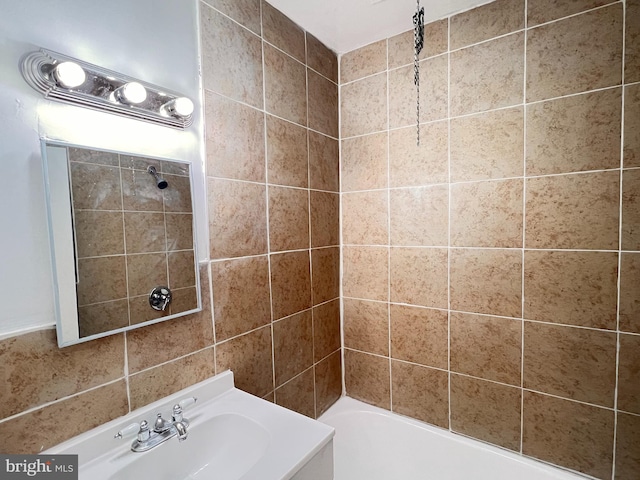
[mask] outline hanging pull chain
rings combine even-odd
[[[417,146],[420,146],[420,86],[419,63],[419,55],[423,47],[424,41],[424,8],[421,8],[419,0],[417,0],[417,7],[416,12],[413,17],[414,31],[414,83],[416,86],[416,119],[417,141]]]

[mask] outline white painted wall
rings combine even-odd
[[[70,143],[146,155],[182,159],[192,163],[199,191],[195,191],[199,255],[201,261],[208,257],[204,177],[204,165],[199,70],[197,12],[197,0],[114,0],[107,2],[80,0],[0,0],[0,169],[0,336],[6,336],[26,329],[54,324],[54,317],[50,262],[42,177],[40,138],[44,137]],[[19,72],[19,61],[24,54],[40,47],[59,52],[184,94],[194,100],[196,108],[194,125],[184,132],[46,100],[25,83]]]

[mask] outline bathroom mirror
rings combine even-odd
[[[201,305],[195,237],[192,178],[189,164],[175,160],[152,158],[43,141],[42,145],[53,273],[58,344],[63,347],[200,311]]]

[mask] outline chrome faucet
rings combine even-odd
[[[186,440],[188,433],[189,421],[183,417],[183,410],[197,401],[196,397],[190,397],[181,401],[173,407],[172,418],[170,422],[164,419],[161,413],[158,413],[154,424],[153,430],[150,430],[148,422],[145,420],[139,423],[134,423],[126,427],[113,436],[118,440],[133,433],[137,430],[137,439],[132,442],[131,450],[135,452],[142,452],[147,451],[176,436],[180,442]]]

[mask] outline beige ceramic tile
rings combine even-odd
[[[343,301],[344,347],[385,356],[389,356],[389,307],[387,303],[344,298]]]
[[[519,179],[491,181],[451,185],[451,246],[478,247],[517,248],[522,247],[523,212],[523,180]]]
[[[265,43],[264,48],[265,88],[265,107],[267,112],[301,125],[307,125],[307,104],[306,67],[284,53]]]
[[[339,297],[340,283],[340,250],[336,247],[330,248],[314,249],[311,251],[312,273],[312,294],[313,304],[316,305],[333,299]]]
[[[1,424],[3,433],[0,437],[0,450],[5,454],[38,454],[42,451],[86,431],[99,426],[129,413],[126,385],[124,381],[119,381],[47,406],[43,408],[15,418]]]
[[[312,314],[313,316],[313,340],[314,362],[320,361],[341,347],[340,314],[340,301],[337,299],[313,308]]]
[[[622,102],[622,92],[620,88],[608,90],[534,104],[527,107],[527,175],[551,174],[616,168],[620,168],[620,149]]]
[[[150,254],[145,254],[127,255],[127,273],[128,295],[133,296],[148,294],[151,290],[157,286],[164,286],[168,285],[167,267],[167,255],[164,253],[154,253]]]
[[[342,396],[342,380],[341,353],[339,350],[314,366],[315,374],[316,415],[320,416]]]
[[[213,179],[208,180],[209,211],[210,253],[212,259],[262,254],[267,252],[266,188],[261,185],[232,181]]]
[[[5,418],[31,408],[86,390],[122,377],[124,370],[124,339],[122,334],[111,336],[85,343],[60,349],[57,344],[55,330],[47,329],[8,338],[0,341],[0,361],[3,380],[2,394],[4,401],[0,403],[0,418]]]
[[[385,301],[389,300],[388,285],[388,247],[352,247],[344,246],[343,251],[343,295],[349,297]]]
[[[345,349],[344,356],[345,379],[346,393],[349,397],[386,409],[391,409],[390,398],[390,375],[389,360],[386,358],[367,354]]]
[[[170,186],[163,190],[163,199],[165,212],[170,212],[193,213],[193,205],[191,193],[191,186],[189,177],[172,175],[166,174],[164,177]]]
[[[626,23],[625,46],[625,83],[628,83],[640,81],[640,2],[637,0],[627,0],[626,5]]]
[[[196,285],[196,274],[195,267],[194,250],[188,251],[174,252],[168,253],[169,283],[170,289],[190,287]]]
[[[450,322],[450,354],[451,370],[460,373],[508,384],[519,387],[521,383],[522,321],[496,317],[465,314],[452,312]]]
[[[154,166],[158,172],[162,172],[162,167],[164,162],[157,159],[136,156],[130,155],[120,154],[119,157],[120,167],[123,169],[133,169],[137,170],[146,171],[149,166]]]
[[[526,388],[567,398],[613,408],[616,371],[616,333],[537,323],[526,321],[524,329],[524,375],[523,384]]]
[[[269,273],[268,260],[266,256],[247,258],[211,263],[214,304],[216,339],[221,341],[262,326],[270,322],[271,318],[271,309],[269,283]]]
[[[534,101],[620,84],[622,68],[622,41],[623,9],[620,3],[608,7],[528,30],[526,55],[527,63],[527,102]]]
[[[517,33],[511,35],[457,51],[451,54],[450,78],[451,86],[451,115],[455,116],[519,104],[523,102],[524,60],[524,33]]]
[[[620,283],[620,319],[619,328],[623,331],[635,333],[640,333],[640,282],[637,281],[640,276],[640,254],[636,253],[623,253],[621,260]]]
[[[121,171],[122,187],[122,205],[124,210],[133,211],[161,212],[164,210],[163,191],[157,188],[155,180],[147,172],[140,170],[128,170],[123,168]],[[172,190],[176,185],[171,185]],[[168,181],[168,178],[164,178]]]
[[[616,329],[618,258],[618,253],[595,252],[542,251],[525,251],[524,317],[533,320],[597,328]]]
[[[451,251],[450,266],[450,302],[452,310],[515,317],[521,317],[521,295],[522,255],[520,251],[508,250],[455,249]]]
[[[305,188],[308,186],[308,162],[307,133],[304,128],[289,122],[268,115],[266,124],[267,142],[268,182],[272,184],[283,185]]]
[[[338,64],[336,54],[327,47],[319,40],[308,32],[306,32],[307,52],[307,66],[336,83],[338,82]]]
[[[278,321],[273,323],[275,382],[279,386],[296,376],[309,367],[313,365],[313,331],[311,311],[306,311]]]
[[[192,249],[194,244],[193,233],[193,214],[171,213],[167,213],[165,216],[167,243],[167,251],[178,250]]]
[[[198,308],[196,286],[186,287],[173,290],[173,293],[171,305],[171,314],[181,313]]]
[[[624,167],[640,167],[640,84],[625,87],[624,128]]]
[[[447,55],[441,55],[420,62],[420,122],[427,122],[447,118],[447,97],[448,93],[447,84]],[[410,65],[389,71],[389,126],[393,128],[416,124],[416,88],[414,84],[414,67]]]
[[[126,242],[126,254],[155,252],[166,251],[165,215],[161,213],[131,212],[124,212],[124,227]],[[112,232],[119,236],[122,234],[122,224],[118,225],[117,221],[122,221],[122,214],[116,214],[117,220],[113,226],[106,224],[101,224],[99,229],[94,227],[94,232],[107,233]],[[79,238],[77,243],[81,244]],[[125,253],[123,252],[113,252],[116,253]],[[102,253],[103,256],[108,253]]]
[[[190,164],[182,161],[160,161],[160,167],[162,172],[168,174],[176,175],[189,176],[190,172]]]
[[[339,141],[321,134],[311,131],[308,132],[309,152],[309,178],[310,188],[320,190],[336,192],[340,191],[340,164]]]
[[[398,246],[448,246],[449,189],[445,184],[431,187],[394,189],[390,189],[390,244]]]
[[[526,391],[524,395],[523,422],[523,441],[522,450],[524,455],[529,456],[599,478],[610,478],[612,467],[614,428],[614,411]]]
[[[525,247],[530,248],[559,248],[582,249],[617,249],[619,230],[618,226],[620,193],[620,173],[615,171],[535,178],[528,179],[526,183],[526,220]]]
[[[614,480],[622,480],[634,477],[640,469],[640,452],[637,447],[640,443],[640,416],[634,416],[622,413],[618,413],[617,417],[615,467],[616,476]]]
[[[193,315],[159,323],[131,331],[127,333],[127,355],[130,374],[134,373],[200,350],[213,344],[213,328],[211,320],[205,316]],[[162,348],[149,348],[150,345],[162,345]]]
[[[385,190],[369,192],[346,193],[342,195],[342,239],[344,244],[379,245],[385,245],[389,244],[388,225],[388,196]]]
[[[261,30],[260,15],[260,0],[203,0],[204,2],[248,28],[259,35]]]
[[[340,218],[339,211],[339,195],[334,193],[310,191],[310,202],[311,210],[310,214],[311,228],[311,243],[312,247],[336,246],[339,244],[339,222]]]
[[[552,0],[528,0],[527,6],[528,8],[528,25],[529,27],[579,13],[611,2],[609,0],[573,0],[560,2]]]
[[[129,312],[127,299],[96,304],[88,306],[78,307],[78,319],[79,333],[80,337],[84,337],[124,327],[129,326]]]
[[[407,248],[393,247],[390,254],[390,299],[394,302],[437,308],[447,308],[447,265],[448,253],[446,248]]]
[[[497,0],[451,17],[450,47],[452,50],[510,33],[525,28],[525,0]]]
[[[310,248],[309,229],[309,192],[306,190],[282,187],[268,186],[269,202],[269,235],[271,252]]]
[[[75,210],[74,217],[75,244],[78,258],[111,255],[124,255],[123,213],[119,212],[111,212],[80,210]],[[149,228],[137,234],[147,234],[161,244],[158,249],[158,244],[154,245],[157,249],[153,251],[164,250],[164,217],[160,214],[162,221],[161,229],[153,225],[144,225]]]
[[[471,116],[452,119],[451,124],[451,178],[453,182],[504,178],[522,176],[524,167],[524,119],[522,106],[510,109],[498,110]]]
[[[342,84],[368,76],[386,70],[387,66],[387,40],[381,40],[342,55],[340,61],[340,83]]]
[[[638,355],[640,351],[640,336],[636,335],[621,334],[619,338],[620,346],[619,356],[618,387],[618,396],[617,409],[633,413],[640,414],[640,382],[638,382],[638,372],[640,372],[640,359]]]
[[[99,257],[79,259],[78,266],[77,301],[79,306],[125,298],[127,295],[127,284],[125,256],[114,256],[112,257]],[[165,264],[165,281],[166,279],[166,262]],[[152,287],[144,293],[148,293]],[[164,257],[164,253],[159,256]]]
[[[209,92],[205,91],[206,150],[207,154],[207,175],[233,179],[261,182],[265,181],[265,169],[264,114],[260,111],[245,105]]]
[[[287,383],[276,389],[276,403],[279,405],[311,418],[315,418],[315,403],[314,380],[314,368],[310,368]]]
[[[334,83],[313,71],[307,68],[308,95],[309,107],[308,105],[309,124],[309,128],[321,132],[334,138],[339,137],[338,122],[338,86]]]
[[[449,383],[447,372],[412,364],[392,360],[392,373],[393,411],[399,414],[408,416],[447,429],[449,425],[449,405],[448,401],[449,393],[448,387]]]
[[[390,305],[391,358],[408,361],[414,363],[444,369],[448,369],[448,316],[446,311],[413,307],[400,305]]]
[[[300,27],[281,12],[270,5],[270,4],[262,0],[262,35],[264,40],[274,45],[303,63],[306,61],[305,46],[305,32]]]
[[[452,374],[450,391],[451,425],[451,430],[512,450],[518,451],[520,447],[521,427],[521,389],[454,374]]]
[[[341,138],[345,138],[384,130],[387,126],[387,74],[379,74],[341,87],[340,98],[341,122]]]
[[[245,335],[237,337],[216,346],[216,363],[217,373],[229,369],[234,373],[235,386],[257,396],[265,395],[274,389],[273,379],[272,346],[271,330],[270,325]]]
[[[169,305],[169,307],[163,311],[157,311],[150,307],[148,292],[147,294],[128,298],[129,320],[129,325],[134,325],[148,321],[158,319],[171,314],[171,307],[174,305]],[[175,300],[175,292],[173,292],[172,299],[172,304]],[[104,304],[98,304],[92,307],[98,307]]]
[[[119,166],[119,155],[116,153],[82,148],[68,147],[68,158],[70,162],[79,162],[112,166]]]
[[[200,13],[200,33],[202,49],[202,71],[203,85],[205,89],[262,109],[263,103],[262,43],[260,38],[211,8],[203,7]],[[235,2],[228,0],[209,0],[224,3],[231,11],[244,10],[241,5],[234,6]],[[242,4],[250,1],[259,5],[258,0],[242,0]]]
[[[388,167],[387,154],[388,136],[386,132],[347,139],[342,141],[341,160],[341,173],[340,177],[343,192],[383,188],[387,187],[387,171]]]
[[[640,250],[640,170],[624,170],[623,175],[622,208],[622,250]]]
[[[122,191],[120,175],[120,169],[116,167],[93,164],[71,162],[70,167],[71,187],[74,209],[78,210],[85,209],[116,210],[122,210]]]
[[[416,140],[416,126],[389,131],[389,181],[391,187],[418,186],[441,183],[446,183],[448,179],[448,121],[432,123],[420,126],[420,145],[418,146]]]
[[[419,56],[420,60],[447,52],[448,46],[448,19],[444,18],[424,25],[424,41],[423,48]],[[389,69],[395,68],[409,64],[414,61],[414,30],[412,29],[388,39],[388,55]]]
[[[302,311],[311,307],[310,256],[308,251],[299,251],[280,254],[271,254],[270,261],[272,304],[273,316],[274,320]]]
[[[212,347],[199,352],[130,376],[129,381],[131,409],[137,409],[204,380],[215,375],[214,364],[214,349]]]

